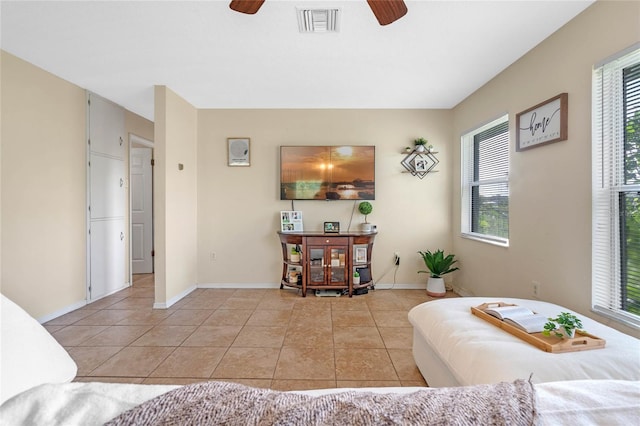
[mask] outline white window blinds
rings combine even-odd
[[[631,50],[595,68],[593,78],[593,127],[592,160],[593,164],[592,197],[592,304],[595,311],[636,327],[640,327],[640,50],[638,45]]]
[[[484,240],[503,245],[508,245],[509,229],[509,145],[508,116],[504,116],[462,137],[462,181],[463,185],[462,194],[462,235],[467,237]]]

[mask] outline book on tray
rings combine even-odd
[[[526,307],[518,306],[490,306],[487,308],[483,309],[484,312],[495,317],[528,333],[536,333],[544,330],[544,325],[548,322],[548,318],[542,314],[536,313]]]

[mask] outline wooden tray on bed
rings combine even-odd
[[[582,331],[576,330],[576,337],[569,339],[562,339],[552,336],[545,336],[541,332],[535,333],[528,333],[485,312],[482,310],[492,306],[516,306],[516,305],[500,302],[483,303],[476,307],[471,307],[471,313],[519,338],[536,347],[546,352],[555,353],[562,353],[580,351],[604,348],[606,340]]]

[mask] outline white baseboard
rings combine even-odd
[[[468,290],[462,287],[459,287],[453,286],[453,291],[457,294],[463,297],[475,297],[475,294]]]
[[[383,283],[379,284],[375,284],[375,289],[387,290],[388,289],[398,289],[421,290],[426,290],[426,284],[416,283]]]
[[[126,282],[123,286],[106,294],[98,299],[92,300],[90,303],[85,300],[79,301],[67,306],[62,309],[46,315],[37,319],[38,322],[42,324],[52,320],[73,311],[89,305],[95,302],[118,292],[126,288],[130,287],[130,283]]]
[[[278,283],[199,283],[196,288],[209,289],[278,289],[281,285]],[[418,283],[403,284],[399,283],[394,284],[390,283],[383,283],[381,284],[375,284],[375,289],[399,289],[426,290],[426,284]]]
[[[43,324],[54,319],[73,311],[81,308],[87,305],[86,300],[82,300],[74,303],[62,309],[46,315],[37,319],[40,324]]]
[[[278,283],[199,283],[196,288],[209,289],[278,289],[281,285]],[[422,283],[382,283],[380,284],[375,284],[375,289],[397,289],[426,290],[426,284]]]
[[[188,295],[196,289],[198,285],[193,285],[164,303],[155,302],[152,309],[166,309],[170,307]]]
[[[199,283],[196,288],[211,289],[278,289],[281,285],[278,283]]]

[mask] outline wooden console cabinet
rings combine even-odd
[[[278,232],[282,249],[283,263],[280,289],[286,286],[302,289],[302,297],[306,297],[307,289],[326,289],[347,290],[351,298],[354,289],[373,286],[371,264],[372,249],[376,233],[365,233],[355,232],[334,234],[318,232],[304,232],[288,233]],[[302,257],[299,262],[293,262],[290,255],[292,246],[296,246]],[[353,275],[356,270],[360,270],[364,279],[358,284],[354,284]]]

